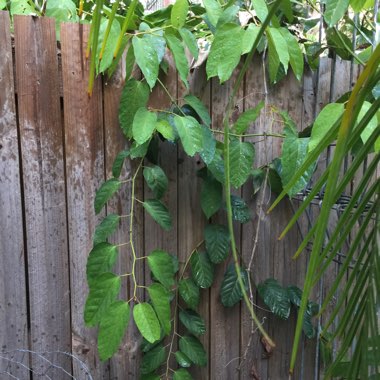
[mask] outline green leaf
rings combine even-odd
[[[179,314],[179,318],[182,323],[192,334],[197,335],[202,335],[206,332],[206,328],[204,320],[201,318],[199,314],[194,311],[190,310],[181,310]]]
[[[208,168],[212,174],[220,183],[224,184],[224,176],[225,178],[224,169],[224,163],[223,159],[220,154],[216,152],[213,159],[209,165],[208,163]]]
[[[187,57],[186,58],[184,47],[181,41],[175,36],[170,34],[166,34],[165,37],[167,42],[170,49],[173,54],[176,67],[182,81],[188,89],[189,85],[187,79],[189,72],[189,67]]]
[[[121,128],[124,134],[128,138],[132,138],[132,128],[134,117],[138,109],[142,107],[146,107],[148,101],[149,95],[149,88],[145,81],[141,82],[131,78],[126,83],[123,89],[120,101],[119,112],[119,119]]]
[[[220,292],[222,304],[226,307],[232,307],[237,303],[243,298],[243,294],[238,281],[238,278],[234,264],[230,264],[225,272]],[[247,272],[241,268],[241,273],[244,285],[246,290],[248,289],[248,279]]]
[[[150,143],[150,140],[149,140],[142,144],[137,144],[137,142],[135,140],[132,144],[132,145],[130,149],[130,155],[131,159],[134,159],[139,157],[141,158],[146,156]]]
[[[7,0],[0,0],[0,10],[1,10],[5,8],[7,4]]]
[[[121,186],[121,182],[117,179],[115,178],[111,178],[102,184],[100,188],[97,191],[95,195],[94,206],[96,215],[97,214],[99,214],[103,207],[112,196],[118,191]]]
[[[133,47],[133,45],[130,45],[127,51],[125,62],[125,67],[126,65],[125,72],[125,76],[126,76],[125,80],[129,80],[133,72],[133,69],[135,65],[136,60],[135,59]]]
[[[191,32],[191,31],[185,28],[181,28],[179,31],[180,34],[182,39],[193,56],[196,61],[198,58],[199,53],[197,41],[195,37]]]
[[[291,286],[287,287],[288,296],[291,303],[297,307],[299,307],[301,303],[302,295],[302,290],[295,286]]]
[[[144,44],[146,43],[152,46],[156,53],[157,57],[159,63],[161,63],[165,55],[166,47],[166,42],[163,36],[164,34],[163,30],[157,29],[152,30],[148,24],[142,21],[139,28],[140,32],[144,32],[142,39]]]
[[[12,15],[32,15],[36,16],[37,12],[34,6],[31,5],[28,1],[29,0],[21,0],[17,1],[11,1],[10,4],[10,10]]]
[[[230,246],[230,237],[229,232],[227,227],[222,225],[216,224],[210,224],[206,226],[204,233],[206,250],[209,256],[211,262],[216,264],[220,263],[226,259],[228,255]]]
[[[105,242],[101,242],[93,247],[89,255],[87,262],[86,269],[87,279],[91,286],[94,279],[95,279],[100,275],[108,271],[112,268],[114,264],[118,254],[118,247]]]
[[[171,321],[170,298],[170,294],[162,285],[157,283],[152,283],[148,288],[148,292],[153,305],[154,309],[161,324],[164,334],[168,335],[171,330]]]
[[[280,31],[286,42],[288,47],[289,57],[290,64],[295,75],[298,80],[301,81],[303,73],[304,67],[304,59],[303,54],[299,45],[297,39],[294,35],[290,33],[288,29],[284,28],[279,28]]]
[[[200,153],[200,155],[205,164],[208,165],[213,161],[215,155],[216,149],[216,141],[212,132],[207,126],[203,125],[201,125],[202,130],[203,134],[203,147]]]
[[[174,372],[173,380],[193,380],[193,378],[187,370],[183,368],[181,368]]]
[[[190,367],[192,363],[191,362],[189,358],[183,353],[181,351],[177,351],[175,354],[176,360],[178,364],[182,367]]]
[[[112,174],[114,178],[119,178],[121,174],[122,167],[124,163],[124,160],[128,157],[130,153],[129,150],[124,150],[120,152],[119,152],[114,161],[112,168]]]
[[[201,207],[207,219],[214,215],[221,207],[223,202],[223,189],[221,183],[214,179],[209,177],[207,177],[203,183],[201,193]]]
[[[199,287],[203,288],[207,288],[211,286],[213,282],[214,274],[214,269],[213,265],[209,259],[207,253],[202,253],[194,252],[190,259],[191,270],[192,272],[192,276],[195,282]]]
[[[102,220],[100,224],[96,227],[93,240],[95,246],[101,242],[105,242],[108,237],[112,234],[114,233],[118,226],[120,218],[120,216],[116,214],[109,214]]]
[[[141,380],[161,380],[159,376],[156,373],[152,372],[154,373],[141,374],[140,378],[138,379]],[[141,371],[141,366],[140,368],[140,373]]]
[[[171,12],[171,22],[173,26],[173,27],[178,28],[178,29],[183,27],[186,21],[186,19],[189,9],[189,5],[187,0],[176,0],[176,1],[173,6]]]
[[[303,328],[302,326],[303,331],[307,338],[312,339],[316,336],[317,331],[312,322],[312,318],[318,313],[318,305],[314,303],[309,301],[308,304],[306,312],[304,316],[303,323]]]
[[[63,22],[75,22],[79,21],[76,10],[76,5],[73,1],[69,0],[50,0],[46,3],[45,16],[55,18],[56,26],[57,40],[60,40],[60,24]],[[15,2],[17,3],[17,1],[12,1],[11,4]]]
[[[234,220],[238,221],[241,223],[247,223],[251,218],[251,214],[250,210],[247,205],[243,199],[237,196],[231,195],[232,215]]]
[[[135,115],[133,122],[133,137],[138,144],[143,144],[151,138],[156,126],[157,116],[155,113],[149,111],[144,107],[138,109]]]
[[[179,347],[182,352],[195,364],[199,366],[205,366],[207,363],[207,356],[205,351],[200,341],[196,337],[192,336],[185,336],[180,338],[179,343]]]
[[[154,310],[150,304],[146,303],[141,303],[134,306],[133,310],[133,314],[134,320],[138,329],[142,335],[148,342],[153,343],[160,339],[160,325]]]
[[[203,150],[203,130],[201,126],[194,118],[190,116],[183,117],[175,115],[174,122],[176,127],[184,149],[187,154],[192,157],[197,153]]]
[[[249,24],[246,30],[245,30],[242,42],[242,54],[245,54],[249,53],[252,49],[254,43],[259,33],[260,29],[260,27],[256,26],[256,25],[252,23],[250,24]]]
[[[359,13],[362,9],[366,3],[368,1],[366,0],[350,0],[350,4],[353,9],[356,12],[354,13]]]
[[[206,10],[208,19],[213,26],[215,27],[221,14],[223,13],[223,10],[220,4],[217,0],[203,0],[203,4]]]
[[[176,135],[173,126],[166,120],[160,119],[162,120],[158,120],[156,126],[156,130],[167,140],[171,141],[175,141],[176,137]]]
[[[136,61],[142,72],[148,84],[151,89],[153,88],[156,82],[158,76],[159,68],[159,61],[155,47],[150,40],[141,38],[134,36],[132,40]]]
[[[147,259],[148,265],[154,276],[158,281],[168,289],[174,286],[174,275],[173,260],[171,256],[167,252],[160,250],[153,250],[149,255]]]
[[[172,222],[171,217],[165,205],[160,201],[156,199],[150,199],[152,200],[147,200],[143,202],[143,206],[145,209],[150,215],[164,230],[168,231],[170,230],[172,226]]]
[[[230,180],[233,187],[238,188],[242,186],[247,180],[251,172],[253,164],[255,151],[253,145],[248,142],[242,142],[238,140],[233,140],[230,144],[230,172],[231,176]]]
[[[211,119],[208,110],[205,106],[202,101],[201,101],[196,97],[192,95],[186,95],[184,98],[185,102],[191,106],[195,111],[201,119],[206,126],[210,127],[211,123]]]
[[[157,198],[161,198],[167,189],[168,187],[168,179],[166,175],[162,169],[158,166],[154,166],[152,167],[146,167],[143,171],[143,175],[149,187]]]
[[[140,370],[141,374],[148,374],[154,371],[160,367],[163,364],[166,359],[166,353],[164,347],[160,344],[159,344],[143,356],[141,365]]]
[[[286,41],[278,28],[273,28],[267,27],[268,46],[269,64],[269,69],[270,79],[272,83],[275,83],[280,68],[280,64],[282,64],[286,74],[290,58],[289,55],[287,42]]]
[[[100,321],[98,337],[98,347],[100,359],[104,361],[112,357],[121,343],[130,319],[130,308],[129,304],[123,301],[116,301],[107,308],[107,311]]]
[[[290,301],[287,289],[283,288],[275,279],[267,279],[262,283],[258,285],[258,291],[260,296],[264,302],[270,309],[274,314],[283,319],[288,319],[290,312]]]
[[[239,10],[240,9],[238,5],[231,5],[224,9],[218,20],[218,22],[216,26],[216,30],[220,29],[221,26],[227,23],[233,23],[238,24],[239,22],[239,18],[238,20],[237,14]]]
[[[264,182],[265,178],[266,175],[264,170],[262,169],[254,169],[252,172],[253,191],[253,195],[257,194]]]
[[[330,103],[324,107],[318,115],[313,125],[310,139],[308,148],[308,152],[310,152],[318,146],[327,133],[342,115],[344,111],[344,104],[338,103]]]
[[[374,116],[367,124],[360,136],[363,143],[365,144],[371,135],[375,130],[378,126],[377,116]],[[357,121],[358,124],[361,121],[372,105],[369,101],[364,101],[359,113]]]
[[[242,40],[244,35],[244,31],[238,24],[228,23],[217,29],[214,40],[212,44],[206,65],[206,70],[208,79],[215,76],[219,77],[221,83],[222,83],[229,79],[233,71],[240,61],[240,57],[242,53]]]
[[[199,288],[190,277],[186,279],[184,279],[179,282],[179,294],[181,297],[190,308],[195,310],[197,307],[199,303],[200,299],[200,293]]]
[[[264,101],[260,101],[257,105],[257,106],[244,112],[240,115],[238,119],[235,123],[233,127],[233,131],[237,134],[244,134],[248,129],[250,125],[251,124],[255,122],[261,111],[264,107],[265,106]]]
[[[86,301],[84,313],[84,319],[86,326],[91,327],[96,325],[107,313],[107,308],[115,299],[120,290],[121,281],[120,277],[115,275],[112,273],[103,273],[91,284],[90,291]]]
[[[264,22],[268,14],[268,8],[266,4],[265,0],[252,0],[252,4],[257,16],[262,23]]]
[[[325,0],[325,7],[324,18],[327,24],[331,27],[335,25],[344,15],[348,8],[349,4],[349,0]]]

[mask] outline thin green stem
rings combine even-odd
[[[281,138],[285,138],[285,135],[281,134],[271,133],[261,132],[263,133],[244,134],[239,134],[231,133],[230,131],[229,136],[230,136],[242,138],[257,137],[270,137]],[[210,130],[214,133],[220,134],[224,134],[224,131],[213,129]]]

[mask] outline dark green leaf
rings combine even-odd
[[[265,179],[265,171],[262,169],[254,169],[252,172],[253,191],[253,195],[255,195],[260,189]]]
[[[93,240],[95,246],[100,243],[106,241],[109,236],[113,233],[114,233],[118,226],[120,218],[120,216],[116,214],[109,214],[102,220],[100,224],[96,227]]]
[[[187,104],[188,104],[194,109],[201,119],[206,126],[210,127],[211,123],[211,119],[208,111],[204,104],[196,97],[192,95],[186,95],[184,98]]]
[[[161,380],[159,376],[154,372],[151,373],[143,374],[142,373],[139,379],[140,380]],[[141,373],[141,369],[140,367],[140,371]]]
[[[143,205],[145,209],[151,216],[163,229],[167,231],[171,229],[172,225],[172,222],[171,217],[165,205],[160,201],[156,199],[150,199],[152,200],[147,200],[143,202]]]
[[[120,101],[119,112],[119,119],[121,128],[124,134],[128,138],[132,138],[132,128],[134,117],[138,109],[146,106],[148,101],[149,95],[149,88],[145,81],[141,82],[131,78],[126,83],[123,89]]]
[[[214,274],[214,269],[213,265],[209,259],[207,253],[201,253],[195,252],[191,257],[190,261],[192,276],[195,282],[199,287],[203,288],[207,288],[211,286],[213,282]]]
[[[226,259],[228,255],[230,244],[230,237],[229,232],[227,227],[222,225],[216,224],[210,224],[206,226],[204,233],[206,250],[208,254],[211,261],[216,264],[220,263]]]
[[[166,175],[162,169],[158,166],[154,166],[150,167],[146,167],[143,171],[143,175],[149,187],[153,192],[156,198],[161,198],[167,189],[168,185],[168,179]]]
[[[125,62],[126,68],[126,74],[125,72],[126,78],[124,79],[129,80],[133,72],[133,69],[135,65],[135,58],[134,54],[133,45],[130,45],[127,51],[126,58],[126,64]]]
[[[350,39],[343,33],[335,28],[328,28],[326,32],[326,36],[327,44],[337,55],[343,59],[348,60],[352,59],[351,49],[352,43]],[[362,58],[362,56],[359,57]]]
[[[283,288],[275,279],[267,279],[262,283],[258,285],[258,291],[260,296],[273,313],[283,319],[288,319],[290,312],[290,301],[287,289]]]
[[[251,172],[253,164],[255,152],[254,148],[252,144],[248,142],[242,142],[238,140],[235,140],[230,143],[230,172],[231,176],[230,180],[233,187],[238,188],[242,186],[247,180]]]
[[[206,328],[205,323],[198,313],[192,310],[181,310],[179,314],[179,318],[182,323],[189,331],[190,332],[195,335],[201,335],[205,333],[206,332]]]
[[[104,242],[102,242],[94,246],[88,257],[86,269],[87,279],[91,286],[94,279],[95,279],[100,275],[104,273],[109,271],[113,266],[117,257],[118,253],[118,248],[114,245]]]
[[[302,294],[302,290],[295,286],[289,286],[287,289],[289,299],[291,302],[293,304],[298,307],[300,306],[301,302]]]
[[[162,285],[157,283],[152,283],[148,288],[148,292],[154,308],[156,312],[158,318],[161,324],[164,334],[168,335],[171,330],[171,321],[170,298],[170,294]]]
[[[117,179],[115,178],[111,178],[102,184],[100,188],[97,191],[95,195],[95,199],[94,204],[95,212],[97,215],[101,211],[103,207],[112,196],[118,191],[121,186],[121,182]]]
[[[208,165],[213,161],[215,155],[216,149],[216,141],[211,130],[206,126],[202,125],[201,128],[202,128],[203,136],[203,147],[201,151],[200,150],[200,155],[205,164]]]
[[[187,14],[189,10],[189,5],[187,0],[176,0],[172,8],[171,15],[171,22],[174,27],[179,29],[183,27],[186,21]]]
[[[182,352],[195,364],[199,366],[205,366],[207,363],[207,358],[206,353],[200,341],[196,337],[192,336],[185,336],[180,338],[179,343],[179,347]]]
[[[111,273],[103,273],[91,284],[90,291],[86,301],[84,316],[85,325],[90,327],[95,326],[107,313],[107,308],[115,299],[120,290],[121,281],[119,276],[117,276]]]
[[[135,115],[133,122],[133,137],[138,144],[142,144],[151,138],[156,126],[157,116],[155,113],[149,111],[144,107],[138,109]]]
[[[206,216],[206,218],[210,218],[212,216],[221,208],[223,200],[223,193],[222,195],[223,190],[222,185],[216,180],[212,178],[208,177],[204,181],[202,186],[201,195],[201,207],[203,211]]]
[[[107,308],[105,315],[101,318],[99,327],[98,342],[99,358],[104,361],[111,358],[118,348],[121,343],[130,318],[130,308],[129,304],[123,301],[116,301]]]
[[[251,213],[247,205],[243,199],[237,196],[231,195],[232,215],[234,220],[238,221],[241,223],[247,223],[251,218]]]
[[[213,175],[219,182],[223,184],[225,175],[224,174],[224,163],[223,159],[220,154],[216,152],[212,161],[209,165],[208,163],[208,168]]]
[[[197,153],[203,151],[203,130],[201,126],[193,117],[189,116],[184,117],[174,116],[174,122],[176,127],[183,146],[185,151],[189,156],[193,156]]]
[[[186,58],[184,47],[181,41],[176,37],[170,34],[166,34],[165,37],[167,41],[168,45],[170,49],[173,54],[176,67],[182,81],[188,89],[189,85],[187,79],[189,72],[189,67],[187,57]],[[183,0],[186,1],[188,0]]]
[[[149,374],[149,373],[154,371],[162,365],[166,359],[166,353],[164,348],[161,343],[154,348],[148,352],[143,356],[141,365],[140,370],[141,374]]]
[[[326,8],[325,6],[324,18],[327,24],[331,27],[335,25],[344,15],[348,8],[349,2],[349,0],[325,0]]]
[[[114,161],[112,168],[112,173],[114,178],[116,178],[120,177],[121,172],[124,161],[129,155],[130,154],[129,150],[124,150],[120,152],[119,152]]]
[[[142,335],[148,342],[153,343],[160,339],[160,325],[155,312],[151,305],[147,303],[141,303],[134,306],[133,311],[133,315],[135,323],[137,327]]]
[[[187,370],[183,368],[181,368],[174,372],[173,380],[193,380],[193,378]]]
[[[308,305],[303,321],[303,328],[302,328],[307,338],[312,339],[316,336],[317,331],[312,322],[312,317],[318,313],[319,306],[318,305],[314,303],[309,301]]]
[[[179,282],[179,294],[181,297],[190,308],[195,310],[197,307],[199,303],[200,299],[200,293],[199,288],[190,277],[189,279],[184,279]]]
[[[239,283],[237,273],[234,264],[230,264],[225,272],[220,292],[222,304],[226,307],[232,307],[237,303],[243,298],[243,294]],[[247,272],[241,268],[241,273],[243,282],[246,290],[248,289],[248,279]]]
[[[163,285],[169,290],[174,284],[174,275],[173,260],[171,256],[167,252],[159,250],[155,250],[150,253],[147,259],[149,267],[153,274],[156,279]]]
[[[189,358],[184,354],[180,351],[177,351],[175,354],[176,360],[178,364],[182,367],[190,367],[192,363],[191,362]]]
[[[190,52],[193,56],[196,61],[198,58],[198,46],[197,41],[194,35],[189,30],[185,28],[180,28],[179,32],[183,40]]]
[[[257,105],[257,106],[242,113],[239,117],[235,124],[234,123],[233,129],[236,134],[244,134],[248,129],[251,124],[255,122],[260,113],[262,109],[265,105],[264,101],[260,101]]]

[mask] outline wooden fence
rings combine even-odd
[[[96,346],[96,332],[83,326],[83,309],[88,290],[85,279],[86,258],[92,246],[92,235],[97,221],[93,207],[94,192],[105,178],[110,177],[114,156],[127,145],[118,127],[118,105],[123,82],[121,69],[111,80],[97,79],[91,99],[86,94],[88,63],[84,57],[88,27],[76,24],[62,24],[59,51],[56,42],[54,19],[16,16],[14,20],[14,49],[8,14],[0,11],[0,300],[0,379],[20,378],[24,380],[40,378],[69,379],[71,375],[77,379],[137,379],[140,360],[138,334],[133,326],[129,329],[123,345],[113,359],[103,363],[99,361]],[[264,356],[260,339],[243,305],[227,309],[219,303],[219,288],[227,263],[217,267],[215,286],[202,292],[202,300],[199,312],[206,319],[207,333],[201,338],[210,358],[205,368],[193,370],[194,379],[287,379],[295,318],[283,321],[260,309],[258,314],[278,346],[270,358]],[[307,72],[301,84],[291,75],[274,87],[267,86],[261,58],[257,57],[252,64],[239,94],[236,114],[265,98],[267,110],[250,130],[254,133],[266,131],[281,132],[283,126],[270,116],[270,105],[287,110],[301,129],[309,125],[316,113],[330,100],[346,92],[357,74],[357,69],[346,62],[325,60],[317,73]],[[205,220],[200,211],[200,181],[194,179],[201,164],[196,160],[187,159],[181,149],[172,144],[162,143],[159,162],[169,176],[169,190],[165,199],[173,216],[173,229],[165,233],[138,207],[136,214],[136,247],[142,254],[158,247],[177,254],[181,263],[202,238]],[[284,284],[302,286],[306,265],[306,256],[292,263],[291,256],[300,241],[300,232],[295,229],[280,243],[277,236],[293,212],[290,203],[285,201],[269,216],[264,213],[273,198],[268,192],[252,197],[252,187],[249,183],[242,191],[254,214],[252,222],[237,227],[239,249],[246,264],[253,258],[252,275],[256,283],[272,276]],[[209,105],[214,129],[220,128],[223,115],[231,88],[230,84],[220,85],[214,80],[206,84],[204,69],[193,71],[190,81],[193,91]],[[315,340],[303,340],[295,378],[311,379],[318,378],[319,361]],[[281,139],[256,137],[256,166],[267,162],[280,153]],[[106,211],[129,212],[129,190],[127,185],[109,205]],[[165,83],[173,95],[180,99],[183,90],[171,66]],[[150,105],[162,108],[170,103],[166,94],[158,88]],[[120,256],[118,267],[121,273],[126,273],[131,262],[126,247]],[[127,241],[128,224],[123,222],[115,237],[115,241]],[[137,197],[143,199],[146,191],[140,178],[137,188]],[[141,282],[150,280],[148,272],[142,268],[138,274]],[[314,300],[319,301],[325,292],[323,287]],[[129,291],[127,284],[122,292],[126,298]],[[134,169],[128,164],[126,175]],[[254,301],[262,306],[255,293]],[[306,222],[300,229],[306,232]]]

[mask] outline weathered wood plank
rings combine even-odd
[[[0,222],[0,319],[0,352],[6,353],[16,349],[29,349],[27,322],[27,295],[25,273],[25,261],[22,204],[22,198],[20,184],[20,168],[14,84],[10,24],[9,15],[5,12],[0,12],[0,45],[1,49],[0,60],[0,183],[0,207],[1,211]],[[0,359],[0,374],[9,373],[17,378],[29,379],[29,373],[20,366],[11,363],[6,360]],[[22,363],[29,367],[29,361],[27,355]],[[19,359],[16,354],[15,359]]]
[[[31,349],[35,351],[69,351],[71,346],[70,331],[70,299],[66,218],[65,183],[63,153],[62,125],[59,94],[55,23],[54,19],[18,16],[14,17],[15,37],[16,69],[17,77],[19,121],[22,157],[28,264],[29,297],[30,307]],[[38,373],[46,373],[54,377],[62,375],[59,369],[55,369],[32,355],[32,369]],[[71,362],[67,356],[52,359],[66,371],[71,372]]]
[[[85,302],[88,292],[85,273],[87,256],[92,247],[92,237],[97,220],[95,216],[93,203],[96,190],[104,179],[103,122],[101,80],[96,80],[91,99],[87,94],[87,86],[89,67],[89,62],[85,58],[86,43],[89,30],[88,26],[75,24],[64,23],[61,27],[61,35],[64,105],[67,191],[68,227],[69,233],[72,329],[72,352],[89,367],[92,377],[98,379],[109,379],[109,369],[106,363],[100,363],[97,352],[96,343],[96,332],[90,330],[84,326],[83,313]],[[73,368],[74,376],[81,377],[83,372],[79,364],[75,362]]]

